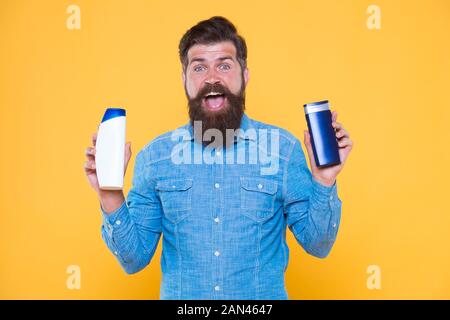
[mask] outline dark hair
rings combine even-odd
[[[214,16],[209,19],[201,21],[187,31],[180,40],[179,47],[179,52],[180,60],[183,66],[183,70],[185,70],[188,64],[187,57],[188,50],[193,46],[197,44],[201,44],[205,45],[225,41],[231,41],[234,45],[236,49],[236,57],[243,71],[247,65],[247,46],[244,38],[238,34],[235,26],[230,21],[223,17],[219,16]]]

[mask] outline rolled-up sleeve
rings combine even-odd
[[[156,194],[154,181],[151,178],[151,168],[146,165],[145,154],[141,150],[136,158],[132,187],[129,192],[127,198],[120,207],[108,215],[100,205],[100,209],[103,215],[102,232],[102,237],[109,249],[116,257],[126,273],[131,274],[135,273],[141,270],[149,264],[153,256],[160,238],[161,232],[161,228],[162,211],[160,202]]]
[[[337,181],[331,186],[324,186],[313,178],[307,164],[300,142],[296,139],[291,149],[285,169],[284,174],[283,186],[284,212],[287,218],[287,225],[294,235],[299,244],[311,255],[321,258],[327,257],[336,239],[340,223],[342,203],[337,194]]]

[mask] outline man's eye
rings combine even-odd
[[[220,70],[226,70],[224,71],[229,70],[231,69],[231,66],[228,64],[221,64],[219,67]]]
[[[196,66],[195,66],[193,70],[195,71],[193,72],[200,72],[204,70],[205,69],[204,66],[200,65]]]

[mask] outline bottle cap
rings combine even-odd
[[[126,116],[126,110],[121,108],[109,108],[106,110],[101,122],[117,117],[124,116]]]
[[[329,110],[329,102],[328,100],[324,100],[322,101],[316,102],[305,104],[304,103],[304,108],[305,114],[308,114],[322,111]]]

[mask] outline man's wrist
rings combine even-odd
[[[330,187],[334,185],[336,181],[336,179],[325,179],[318,177],[317,177],[313,175],[313,179],[317,180],[315,181],[327,187]]]
[[[113,212],[119,208],[123,203],[125,200],[124,195],[122,190],[99,190],[99,200],[103,210],[108,214]]]

